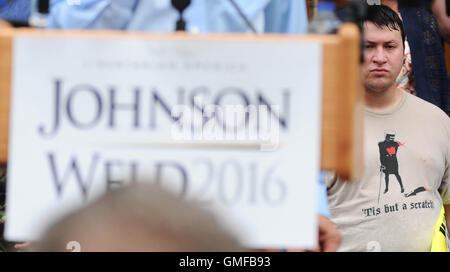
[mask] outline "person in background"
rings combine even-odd
[[[396,80],[403,66],[406,34],[401,20],[395,11],[384,5],[367,6],[368,11],[363,23],[364,30],[365,60],[360,69],[365,92],[364,147],[365,152],[364,165],[365,171],[360,181],[344,182],[334,177],[327,180],[331,219],[335,222],[343,237],[339,251],[430,251],[435,227],[443,204],[447,215],[450,211],[450,119],[441,109],[397,87]],[[393,172],[383,171],[381,156],[396,156],[396,173],[401,179],[401,186],[393,186],[383,193],[383,177]],[[392,139],[382,145],[378,145],[387,138]],[[450,220],[447,216],[447,226]]]
[[[448,0],[433,0],[432,3],[432,11],[438,23],[439,27],[439,31],[444,42],[450,43],[450,18],[449,14],[450,8],[450,1]],[[449,95],[449,109],[450,108],[450,101],[450,97]],[[447,114],[450,114],[450,109],[449,110]],[[449,64],[450,63],[447,63],[447,68]]]
[[[405,55],[405,63],[397,81],[399,87],[423,99],[436,105],[446,112],[448,112],[448,98],[449,90],[444,52],[440,36],[438,23],[430,9],[430,5],[435,1],[417,0],[382,0],[381,3],[388,6],[399,14],[404,24],[407,40]]]
[[[308,21],[307,19],[305,0],[257,0],[253,1],[241,0],[192,0],[190,5],[183,14],[186,22],[186,31],[193,33],[230,32],[251,32],[262,33],[273,32],[295,34],[306,34]],[[175,30],[175,24],[178,18],[178,13],[171,5],[171,0],[146,1],[130,0],[84,0],[77,4],[70,5],[66,0],[55,0],[51,2],[48,23],[48,27],[54,29],[108,29],[136,31],[171,32]],[[318,195],[319,201],[318,221],[319,225],[319,249],[326,251],[335,251],[339,245],[341,238],[337,228],[328,218],[329,214],[325,185],[322,176],[319,185]]]
[[[447,78],[447,71],[443,46],[441,40],[439,30],[445,36],[450,28],[450,20],[445,13],[445,4],[444,0],[380,0],[378,1],[354,0],[376,5],[383,4],[395,11],[403,22],[404,28],[406,33],[405,46],[405,60],[401,71],[397,79],[397,87],[421,98],[439,107],[444,111],[449,113],[449,86]],[[340,13],[345,15],[345,10]],[[353,2],[349,0],[346,2]]]
[[[448,43],[450,43],[450,18],[448,13],[447,12],[449,3],[445,0],[433,0],[431,8],[434,15],[437,20],[439,26],[439,30],[442,38]]]

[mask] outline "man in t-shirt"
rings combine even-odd
[[[448,215],[450,212],[449,170],[450,164],[450,121],[447,115],[437,107],[397,88],[395,82],[403,64],[405,34],[402,23],[398,15],[387,6],[369,6],[367,16],[363,23],[365,48],[364,55],[365,60],[361,67],[361,74],[365,92],[364,161],[365,171],[360,181],[344,182],[334,178],[326,179],[331,216],[343,236],[340,251],[430,251],[435,224],[439,217],[442,204]],[[396,176],[400,186],[387,187],[391,173]],[[385,193],[382,194],[384,176],[386,184]]]

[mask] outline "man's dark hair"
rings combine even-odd
[[[402,38],[403,43],[405,42],[406,36],[402,20],[400,18],[397,13],[390,8],[386,6],[382,5],[368,5],[366,15],[362,22],[370,22],[374,23],[377,27],[386,27],[390,30],[400,31]]]

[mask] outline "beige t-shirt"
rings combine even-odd
[[[450,118],[437,107],[404,91],[403,98],[397,107],[389,112],[374,112],[366,109],[364,129],[364,156],[365,172],[361,181],[345,182],[328,178],[327,183],[331,218],[336,224],[344,237],[339,251],[430,251],[434,227],[442,204],[450,204],[449,179],[450,147]],[[388,189],[386,193],[386,176],[389,176]]]

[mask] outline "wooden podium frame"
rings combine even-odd
[[[10,96],[12,73],[12,46],[14,37],[22,36],[37,37],[69,37],[137,39],[159,39],[222,40],[273,41],[274,45],[283,41],[314,42],[320,42],[323,46],[323,96],[321,169],[334,171],[343,179],[353,179],[361,176],[363,168],[363,142],[362,138],[363,104],[362,88],[360,82],[359,62],[360,58],[360,35],[357,26],[352,24],[344,24],[336,35],[289,35],[275,34],[261,35],[223,34],[191,35],[182,33],[160,34],[136,32],[100,31],[78,31],[44,30],[22,28],[14,29],[0,22],[0,164],[6,164],[8,151]]]

